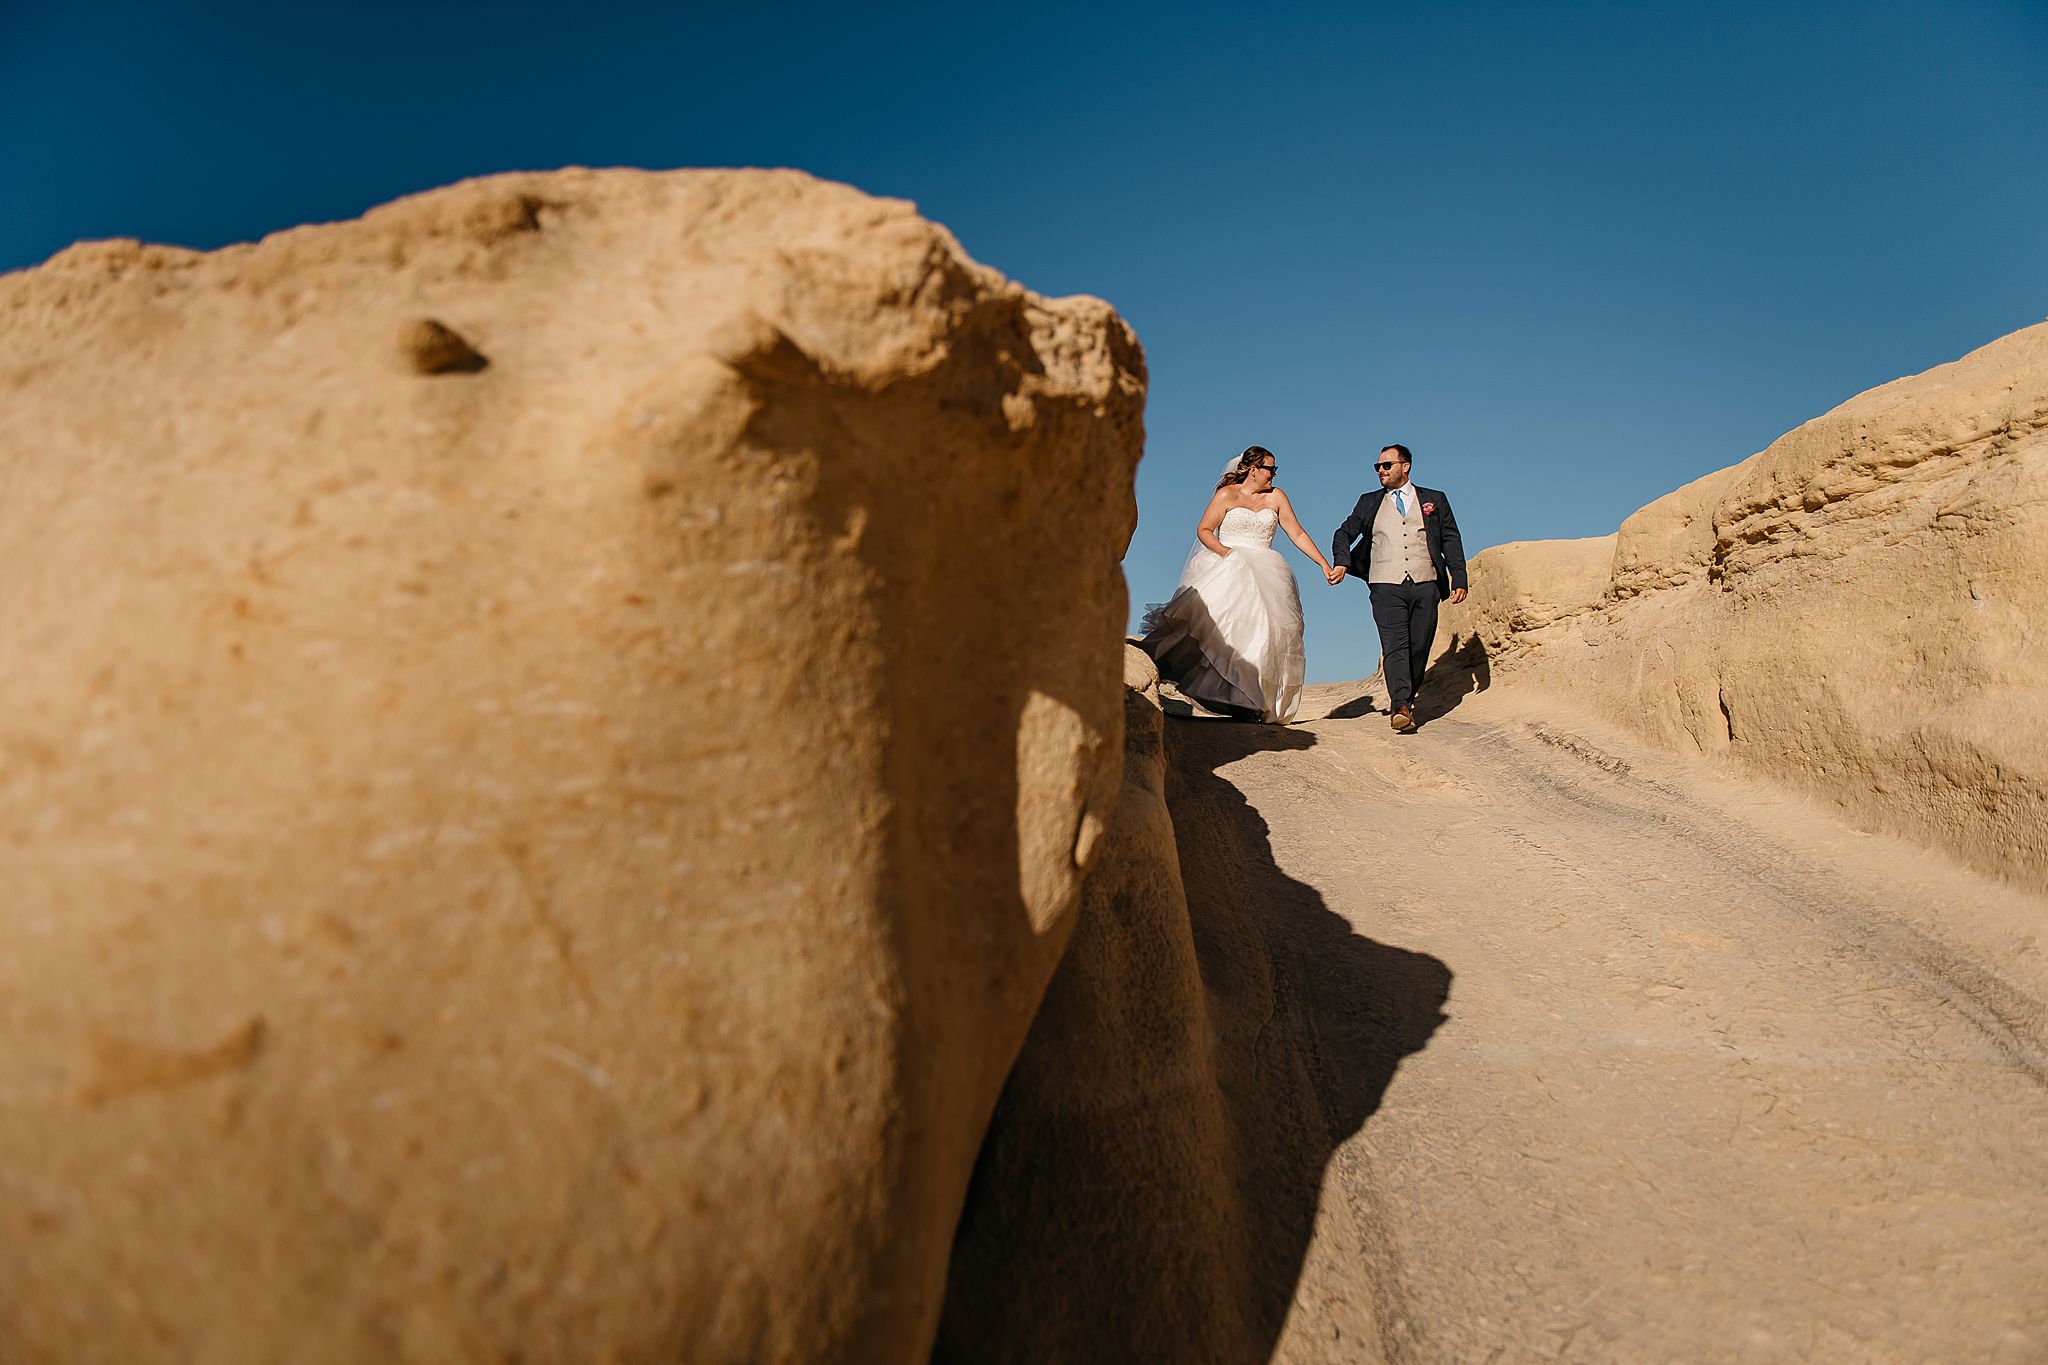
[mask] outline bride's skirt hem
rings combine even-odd
[[[1227,558],[1209,555],[1193,560],[1171,600],[1148,609],[1143,619],[1144,636],[1139,643],[1183,696],[1210,709],[1255,716],[1271,723],[1291,723],[1298,708],[1304,661],[1300,646],[1302,619],[1292,571],[1271,547],[1246,547]]]

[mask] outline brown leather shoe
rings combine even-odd
[[[1390,723],[1393,730],[1397,732],[1405,733],[1413,731],[1416,724],[1410,707],[1405,705],[1396,708],[1391,717]]]

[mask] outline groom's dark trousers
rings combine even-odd
[[[1439,591],[1436,580],[1424,583],[1369,583],[1372,614],[1381,640],[1383,677],[1388,689],[1390,710],[1412,707],[1421,687],[1437,624]]]
[[[1439,601],[1467,586],[1467,571],[1461,537],[1445,493],[1410,483],[1425,518],[1427,549],[1437,572],[1432,581],[1423,583],[1370,583],[1370,534],[1387,490],[1377,487],[1364,494],[1333,536],[1331,562],[1368,581],[1375,624],[1381,637],[1383,675],[1389,694],[1390,709],[1411,708],[1420,690],[1436,628]]]

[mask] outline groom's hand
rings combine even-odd
[[[1464,588],[1454,588],[1449,599],[1450,603],[1455,605],[1464,601],[1467,595],[1467,590]]]
[[[1330,566],[1326,571],[1326,580],[1331,585],[1337,585],[1346,575],[1346,569],[1341,566]]]

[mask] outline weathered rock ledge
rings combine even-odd
[[[1739,464],[1697,480],[1636,512],[1611,538],[1501,545],[1476,556],[1469,602],[1446,611],[1438,643],[1456,670],[1497,685],[1557,690],[1667,748],[1713,755],[1832,801],[1862,827],[1900,833],[2034,888],[2048,887],[2048,340],[2047,323],[2009,335],[1952,363],[1866,391]]]

